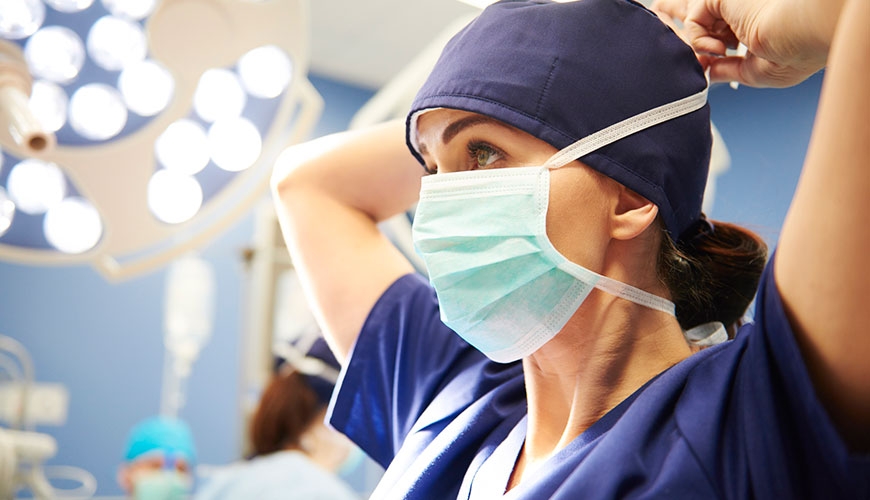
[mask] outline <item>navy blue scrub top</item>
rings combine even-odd
[[[423,277],[409,274],[396,281],[382,296],[369,315],[344,370],[331,406],[330,422],[387,469],[372,498],[421,499],[489,499],[493,498],[528,499],[724,498],[747,499],[870,499],[870,456],[850,455],[815,393],[782,306],[769,263],[761,280],[754,323],[742,327],[734,340],[701,351],[657,376],[531,473],[526,474],[521,484],[505,494],[505,487],[525,438],[527,409],[521,363],[501,364],[490,361],[442,323],[434,291]]]

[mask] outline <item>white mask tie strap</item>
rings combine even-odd
[[[625,299],[643,306],[675,316],[675,304],[668,300],[627,284],[612,279],[602,275],[601,274],[599,279],[594,286],[598,289],[603,291],[611,295]]]
[[[728,340],[728,336],[724,325],[720,322],[709,322],[694,327],[684,332],[687,341],[694,346],[703,347],[713,346]]]
[[[662,105],[619,122],[583,138],[561,150],[548,159],[544,165],[551,169],[559,168],[600,148],[642,130],[700,109],[707,103],[708,87],[701,91],[688,97]]]

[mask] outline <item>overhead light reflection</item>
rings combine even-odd
[[[61,12],[70,13],[79,12],[89,7],[93,2],[93,0],[44,0],[46,4]]]
[[[59,26],[48,26],[39,30],[30,37],[24,48],[24,56],[31,71],[36,78],[43,78],[61,84],[69,83],[77,77],[85,60],[85,53],[84,46],[79,36],[73,31],[67,28]]]
[[[64,175],[57,165],[36,159],[26,159],[13,166],[10,172],[6,183],[9,195],[17,208],[23,212],[33,215],[42,214],[60,202],[66,194],[66,183]]]
[[[119,71],[131,64],[144,60],[147,52],[147,41],[144,31],[139,23],[112,16],[104,16],[97,20],[91,28],[87,38],[87,47],[89,55],[99,66],[109,71]]]
[[[159,163],[168,170],[183,174],[192,175],[204,169],[209,161],[209,151],[208,141],[205,130],[200,124],[188,119],[181,119],[171,124],[167,128],[158,138],[155,143],[155,154]]]
[[[48,131],[56,132],[66,123],[69,98],[63,88],[56,84],[45,80],[37,80],[33,84],[29,102],[31,110],[40,122]]]
[[[211,69],[204,72],[200,79],[194,95],[193,103],[194,109],[199,117],[208,122],[212,122],[224,118],[238,117],[244,108],[246,101],[246,95],[238,78],[234,72],[224,69]]]
[[[0,187],[0,235],[3,235],[10,227],[14,218],[15,210],[15,203],[10,199],[5,190],[1,185]]]
[[[155,61],[145,60],[126,67],[119,76],[118,87],[128,108],[141,116],[153,116],[164,110],[173,96],[175,84],[171,74],[161,65]]]
[[[156,4],[156,0],[102,0],[103,6],[114,15],[132,20],[140,20],[151,14],[154,9]]]
[[[68,197],[47,211],[43,224],[43,229],[47,241],[60,251],[72,254],[82,253],[94,247],[102,236],[102,224],[98,213],[91,203],[80,197]]]
[[[262,148],[262,142],[260,134],[255,125],[245,118],[230,118],[217,121],[210,127],[208,134],[209,151],[213,162],[222,169],[233,172],[244,170],[251,166],[259,156]]]
[[[0,37],[8,39],[16,40],[25,38],[35,33],[43,23],[45,15],[45,5],[39,0],[30,0],[12,1],[4,0],[4,4],[2,10],[0,10]]]
[[[148,183],[148,204],[151,211],[159,220],[171,224],[184,222],[192,218],[199,210],[202,204],[203,195],[201,186],[194,177],[166,170],[157,170]]]
[[[84,137],[93,140],[104,140],[116,136],[123,128],[127,121],[127,109],[119,93],[114,87],[103,84],[88,84],[79,88],[71,97],[69,107],[69,118],[70,124],[74,130]]]
[[[270,45],[253,49],[241,57],[238,63],[238,70],[242,83],[247,91],[256,97],[267,98],[273,98],[281,94],[290,82],[292,75],[292,64],[286,53],[278,47]]]

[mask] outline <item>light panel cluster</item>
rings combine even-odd
[[[144,23],[155,8],[155,0],[1,0],[0,5],[0,37],[19,44],[34,80],[30,101],[31,109],[45,128],[56,133],[59,146],[87,147],[130,136],[171,105],[176,88],[172,73],[158,61],[150,59]],[[154,144],[155,170],[146,190],[150,211],[158,220],[171,224],[183,223],[196,215],[205,201],[235,174],[253,165],[262,153],[263,137],[273,115],[270,102],[285,93],[293,75],[293,62],[283,50],[272,45],[256,48],[243,55],[233,67],[211,69],[202,74],[194,94],[193,107],[187,116],[168,125]],[[0,155],[0,243],[55,249],[69,253],[83,253],[99,243],[103,230],[99,213],[64,174],[63,167],[42,160],[17,158],[6,152]],[[33,230],[14,231],[18,225],[38,223],[41,218],[43,242],[24,241]]]

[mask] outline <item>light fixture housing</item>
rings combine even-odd
[[[240,218],[267,192],[269,173],[278,154],[290,144],[305,139],[322,112],[323,101],[308,80],[308,2],[300,0],[164,0],[126,12],[121,0],[101,0],[92,2],[54,2],[45,7],[45,26],[51,35],[66,40],[73,29],[58,25],[68,16],[53,4],[83,9],[75,16],[90,15],[102,24],[92,38],[80,30],[77,35],[88,52],[84,67],[106,78],[83,85],[81,80],[67,81],[78,63],[77,57],[68,58],[62,74],[53,81],[35,74],[25,64],[26,43],[41,31],[29,24],[8,28],[0,63],[0,99],[16,104],[20,116],[9,116],[9,106],[0,105],[0,147],[5,155],[0,171],[0,188],[16,162],[34,159],[60,168],[67,181],[67,197],[74,198],[73,213],[90,214],[89,238],[94,239],[91,206],[100,218],[101,230],[93,245],[71,244],[63,251],[50,244],[22,245],[20,231],[13,235],[16,224],[33,223],[35,215],[6,216],[12,227],[0,239],[0,259],[39,265],[90,263],[110,280],[129,278],[163,265],[191,249],[200,247]],[[248,72],[252,60],[276,61],[275,54],[283,54],[288,64],[274,66],[278,81],[264,90],[242,90],[242,106],[229,111],[228,122],[219,115],[200,117],[193,108],[204,74],[236,77],[239,90],[252,86]],[[165,168],[158,156],[166,152],[155,146],[174,123],[195,122],[202,132],[187,143],[181,133],[181,145],[199,145],[208,156],[207,166],[183,164],[186,174]],[[187,216],[158,217],[160,210],[149,209],[149,198],[177,202],[148,188],[154,184],[166,185],[165,173],[195,177],[201,185],[201,206],[192,209],[188,199],[181,202]],[[123,34],[124,50],[95,51],[91,45],[115,31]],[[27,103],[34,82],[43,94],[56,95],[62,90],[59,101]],[[153,88],[136,89],[136,77],[124,76],[127,69],[155,77]],[[34,120],[32,110],[53,110],[54,122]],[[235,140],[233,131],[247,141],[238,148],[226,147],[227,136]],[[148,41],[146,54],[138,46],[138,27]],[[101,113],[108,118],[100,123],[94,115]],[[56,122],[69,120],[61,129]],[[177,186],[164,192],[179,192]],[[65,140],[78,133],[79,139]],[[82,106],[90,113],[77,112]]]

